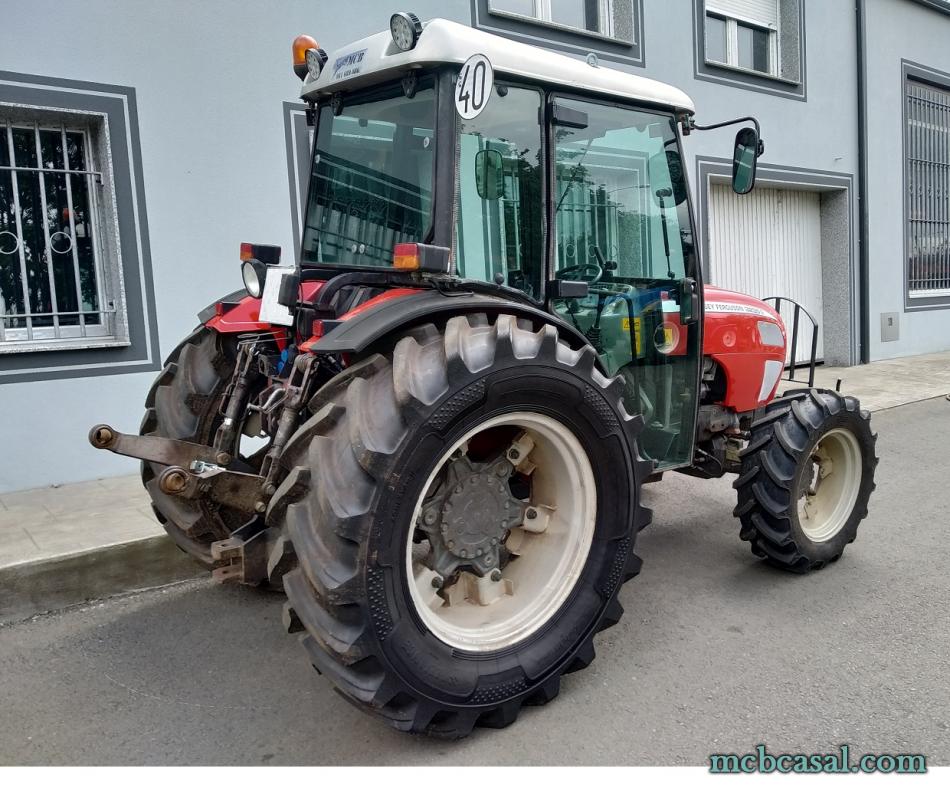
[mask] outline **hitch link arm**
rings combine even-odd
[[[179,440],[150,436],[134,435],[122,433],[106,424],[99,424],[90,429],[89,440],[94,448],[111,451],[117,454],[159,464],[189,467],[196,461],[207,464],[216,464],[215,460],[216,450],[212,447]]]

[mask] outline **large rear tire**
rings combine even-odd
[[[219,412],[222,396],[233,374],[236,356],[236,341],[231,337],[201,326],[186,338],[169,356],[162,371],[155,380],[146,398],[146,411],[139,433],[210,445],[221,419]],[[143,461],[141,465],[142,481],[151,498],[156,517],[179,547],[207,568],[213,566],[209,547],[214,541],[226,539],[249,518],[237,511],[202,499],[191,500],[167,495],[158,488],[158,476],[166,466]]]
[[[399,340],[391,354],[368,357],[329,383],[311,404],[314,414],[295,434],[281,458],[289,472],[270,504],[268,524],[282,526],[294,545],[299,566],[284,576],[287,627],[298,632],[315,667],[351,702],[401,730],[454,738],[467,735],[475,725],[501,727],[513,722],[524,704],[542,704],[558,695],[561,675],[587,666],[594,657],[593,634],[617,622],[623,611],[616,597],[621,583],[638,573],[640,561],[632,551],[637,532],[650,518],[639,504],[639,486],[651,468],[635,451],[641,419],[628,417],[620,403],[623,383],[595,371],[593,349],[571,350],[549,325],[537,331],[507,315],[491,323],[481,315],[452,318],[442,332],[428,325]],[[533,517],[551,517],[544,533],[522,534],[516,547],[513,509],[533,503],[554,504]],[[533,570],[554,572],[541,583]]]
[[[751,543],[753,553],[780,568],[800,573],[818,569],[839,559],[845,547],[855,539],[858,527],[867,514],[868,500],[875,486],[873,477],[878,460],[875,454],[876,435],[871,433],[869,412],[862,410],[856,398],[825,390],[811,389],[790,392],[769,404],[761,417],[752,425],[750,440],[742,455],[742,471],[734,483],[739,495],[735,514],[741,521],[741,538]]]

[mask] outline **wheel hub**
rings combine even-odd
[[[514,470],[513,464],[501,456],[489,462],[475,462],[463,454],[448,463],[441,486],[425,505],[416,526],[428,535],[432,547],[431,568],[444,577],[462,568],[469,569],[482,578],[500,567],[503,541],[508,531],[524,521],[526,504],[512,494],[508,482]]]

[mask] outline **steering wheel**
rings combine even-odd
[[[592,262],[570,266],[559,270],[556,274],[556,279],[582,281],[590,284],[594,284],[600,281],[603,275],[604,271],[602,266]]]

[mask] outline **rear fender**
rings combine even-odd
[[[283,350],[286,328],[260,320],[261,299],[251,297],[242,288],[211,304],[200,312],[198,318],[208,328],[222,334],[274,332],[279,344]],[[319,281],[302,282],[300,289],[300,300],[312,300],[325,282]]]
[[[300,347],[314,353],[359,354],[382,342],[388,337],[417,325],[428,322],[445,323],[453,316],[483,312],[488,315],[509,314],[526,319],[537,325],[551,324],[557,328],[561,337],[575,349],[589,345],[587,339],[575,328],[545,310],[502,297],[464,292],[447,295],[435,290],[421,290],[398,288],[384,293],[368,301],[341,317],[330,332],[320,337],[313,337]]]

